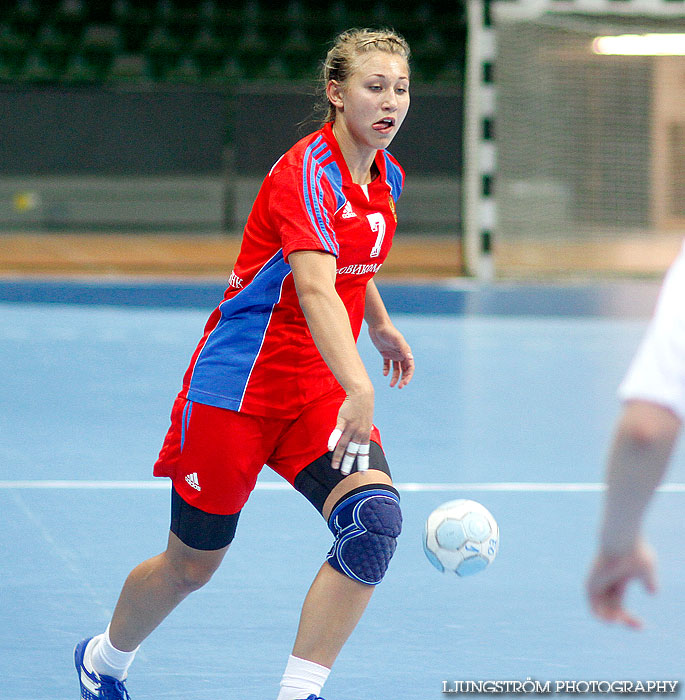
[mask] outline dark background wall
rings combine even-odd
[[[315,94],[304,85],[242,84],[233,90],[167,86],[129,87],[7,86],[0,91],[0,226],[4,229],[210,231],[241,230],[261,181],[273,164],[296,141],[319,126],[314,117]],[[439,88],[420,87],[413,89],[410,113],[390,149],[407,171],[408,182],[402,202],[403,232],[436,233],[459,231],[458,193],[461,152],[461,90],[446,85]]]
[[[0,175],[140,175],[221,174],[223,167],[223,155],[227,123],[227,97],[219,92],[158,89],[125,91],[103,88],[30,87],[0,90]]]
[[[295,141],[318,126],[311,118],[315,100],[311,93],[301,89],[251,85],[231,93],[201,89],[135,89],[27,87],[2,89],[0,95],[0,175],[129,175],[144,176],[191,175],[220,175],[228,167],[239,175],[262,176]],[[446,87],[438,91],[418,88],[412,96],[411,110],[391,149],[407,170],[417,175],[457,175],[460,167],[461,112],[460,91]]]

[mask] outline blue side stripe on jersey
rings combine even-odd
[[[312,155],[313,151],[322,141],[322,137],[319,137],[305,150],[303,162],[303,193],[307,212],[313,227],[320,239],[322,239],[322,233],[319,227],[319,223],[313,215],[312,206],[312,194],[309,183],[310,179],[309,170],[315,166]]]
[[[321,222],[324,217],[326,224],[330,225],[328,214],[324,206],[324,190],[320,183],[324,173],[323,169],[318,168],[315,175],[317,198],[314,203],[314,207],[317,217]],[[337,256],[339,253],[339,246],[335,238],[331,238],[328,233],[328,228],[324,224],[323,229],[326,233],[326,238],[331,242],[332,248],[331,252],[332,252]]]
[[[403,178],[401,170],[389,156],[388,152],[384,152],[386,168],[386,180],[391,189],[391,195],[396,203],[401,194],[403,185]]]
[[[313,152],[313,156],[316,160],[318,165],[322,167],[333,190],[336,198],[336,210],[340,209],[345,203],[346,199],[342,191],[342,174],[338,165],[335,160],[331,160],[324,165],[321,164],[331,156],[331,151],[325,141],[317,150]]]
[[[331,161],[324,166],[323,167],[327,177],[334,191],[336,198],[336,211],[340,209],[345,203],[346,199],[342,191],[342,174],[337,163],[335,161]]]
[[[337,243],[332,239],[326,226],[328,218],[323,207],[323,188],[319,185],[322,172],[317,158],[328,148],[320,135],[305,151],[303,167],[303,188],[305,204],[311,223],[325,250],[337,255],[338,251]],[[331,154],[329,150],[322,155],[326,157]]]
[[[316,174],[321,172],[315,156],[320,154],[322,149],[326,148],[325,142],[320,143],[324,140],[320,137],[306,150],[303,172],[303,187],[305,195],[305,202],[310,220],[324,248],[332,253],[336,253],[336,247],[327,231],[325,223],[321,214],[321,207],[322,191],[317,191],[320,181]]]
[[[292,270],[284,259],[280,249],[262,268],[248,285],[237,294],[220,305],[221,317],[216,327],[209,336],[196,361],[187,396],[194,401],[233,410],[239,410],[255,363],[258,357],[270,322],[273,309],[280,299],[283,282]]]
[[[308,179],[309,181],[311,207],[310,216],[315,218],[322,243],[326,246],[330,252],[335,252],[336,247],[327,229],[328,218],[323,208],[323,201],[324,193],[320,183],[323,171],[316,161],[312,160],[309,167]]]
[[[311,145],[313,158],[317,160],[317,163],[319,160],[323,160],[331,153],[327,145],[322,136],[319,136]],[[324,154],[322,158],[319,157]]]

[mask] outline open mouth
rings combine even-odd
[[[394,127],[395,123],[395,119],[391,117],[386,117],[376,122],[372,125],[375,130],[380,131],[388,131]]]

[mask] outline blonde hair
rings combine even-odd
[[[321,111],[325,113],[323,123],[335,121],[336,109],[325,96],[326,87],[331,79],[341,84],[345,83],[354,70],[354,61],[358,56],[374,51],[381,51],[399,55],[409,63],[410,55],[410,49],[408,44],[402,36],[390,29],[375,30],[364,28],[346,30],[337,36],[328,52],[321,71],[321,81],[323,85],[324,98],[321,105]]]

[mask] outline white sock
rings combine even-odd
[[[113,677],[119,680],[123,680],[126,678],[128,669],[134,659],[139,647],[130,652],[121,651],[115,648],[112,644],[109,635],[109,624],[105,633],[93,638],[86,648],[86,658],[89,659],[89,665],[96,673]]]
[[[281,688],[277,700],[305,700],[311,694],[318,696],[330,672],[329,668],[313,662],[290,655],[280,684]]]

